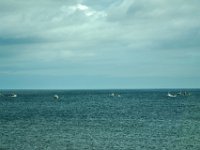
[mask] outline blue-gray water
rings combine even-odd
[[[48,91],[42,90],[17,90],[15,93],[19,96],[15,98],[0,96],[0,150],[84,150],[136,150],[200,150],[200,90],[194,90],[189,92],[193,95],[187,96],[181,96],[174,98],[167,97],[167,90],[78,90],[74,91],[66,90],[52,90]],[[60,100],[53,99],[54,94],[59,95]],[[110,93],[120,94],[121,97],[115,96],[111,96]],[[2,91],[3,94],[14,92],[12,91]]]

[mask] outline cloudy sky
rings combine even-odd
[[[40,0],[0,0],[0,89],[35,89],[39,88],[52,89],[80,89],[139,88],[200,88],[200,12],[199,8],[200,4],[200,0]]]

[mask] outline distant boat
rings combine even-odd
[[[178,95],[183,95],[182,91],[181,91],[176,94]]]
[[[59,99],[59,96],[55,94],[54,97],[54,99]]]
[[[175,94],[174,95],[168,92],[167,96],[169,97],[173,97],[174,98],[178,96]]]
[[[15,94],[11,94],[12,95],[9,97],[13,97],[14,98],[18,96]]]
[[[116,94],[112,93],[111,96],[114,97],[115,95]]]
[[[121,95],[119,94],[111,93],[110,96],[115,97],[121,97]]]
[[[185,93],[184,91],[182,95],[185,96],[190,96],[192,94],[190,93],[185,91]]]
[[[191,93],[184,91],[185,92],[179,91],[181,92],[177,93],[177,95],[184,96],[190,96],[191,94]]]

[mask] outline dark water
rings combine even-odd
[[[23,91],[17,90],[18,98],[13,98],[0,96],[0,150],[85,150],[145,150],[200,150],[200,91],[196,90],[190,91],[191,96],[181,96],[174,98],[166,97],[167,91],[163,90],[90,90],[62,91],[29,90]],[[60,100],[53,99],[54,94],[59,95]],[[115,96],[110,96],[111,93],[120,94],[121,97]],[[2,91],[3,95],[12,91]]]

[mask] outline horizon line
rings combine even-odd
[[[75,88],[71,89],[67,88],[59,88],[55,89],[51,88],[12,88],[14,89],[10,88],[0,88],[0,90],[200,90],[200,88]]]

